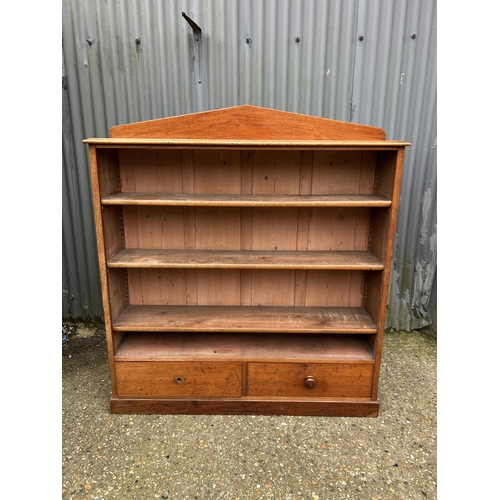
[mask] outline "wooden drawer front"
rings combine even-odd
[[[371,397],[373,365],[369,364],[339,363],[335,364],[297,363],[249,363],[247,372],[248,390],[247,395],[252,396],[326,397]]]
[[[173,362],[115,362],[118,397],[241,397],[242,391],[242,363]]]

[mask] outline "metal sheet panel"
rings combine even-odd
[[[437,17],[435,0],[423,0],[412,2],[360,0],[359,8],[358,37],[353,94],[352,121],[383,127],[387,131],[387,139],[405,139],[412,143],[406,154],[389,297],[386,325],[399,330],[410,330],[425,327],[433,321],[432,289],[437,265],[437,219],[436,206],[437,184],[437,70],[436,45]]]
[[[435,226],[435,128],[435,104],[429,104],[435,93],[435,5],[432,0],[417,3],[417,8],[410,2],[300,0],[239,2],[235,0],[212,2],[192,1],[90,2],[70,0],[63,3],[63,180],[63,313],[69,316],[89,318],[102,316],[87,154],[81,141],[87,137],[105,137],[114,125],[248,103],[266,107],[383,127],[391,138],[402,138],[413,142],[407,158],[388,322],[388,326],[411,328],[422,326],[426,322],[425,295],[430,293],[435,262]],[[201,28],[201,38],[197,40],[182,11]],[[417,38],[406,40],[408,28],[417,32]],[[361,31],[365,32],[363,43],[358,40]],[[420,295],[420,302],[408,298]],[[414,320],[419,314],[423,316],[420,322]]]

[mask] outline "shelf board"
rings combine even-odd
[[[375,195],[363,195],[359,194],[345,195],[261,195],[219,194],[179,194],[157,193],[143,193],[131,192],[129,193],[120,193],[104,197],[100,202],[104,205],[142,205],[165,206],[205,206],[228,207],[387,207],[391,206],[391,200]]]
[[[113,322],[113,329],[117,331],[154,332],[180,331],[191,332],[259,332],[292,333],[356,333],[373,334],[377,332],[377,326],[369,315],[363,308],[335,307],[284,307],[236,306],[157,306],[131,305],[126,307],[119,317]]]
[[[190,149],[259,150],[340,150],[344,149],[363,150],[394,150],[404,148],[412,144],[403,140],[368,140],[349,140],[345,139],[339,140],[318,139],[304,140],[270,140],[248,139],[211,139],[195,138],[191,139],[173,138],[131,138],[89,138],[81,141],[85,144],[93,145],[100,148],[143,148]]]
[[[129,333],[115,354],[115,361],[214,361],[293,362],[351,362],[355,360],[359,362],[374,363],[374,355],[363,336],[351,335],[299,335],[247,333],[236,335],[228,333]]]
[[[369,252],[365,251],[225,251],[203,250],[124,249],[110,259],[107,264],[109,268],[216,268],[261,269],[321,269],[344,270],[383,270],[384,266],[380,260]]]

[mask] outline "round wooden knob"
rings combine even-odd
[[[312,389],[316,386],[316,382],[314,378],[315,377],[309,376],[305,378],[304,384],[307,389]]]

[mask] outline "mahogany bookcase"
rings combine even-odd
[[[112,390],[110,406],[113,413],[277,414],[345,416],[378,416],[379,404],[377,397],[387,298],[405,148],[409,142],[386,140],[383,129],[247,105],[111,127],[109,138],[88,138],[99,260]]]

